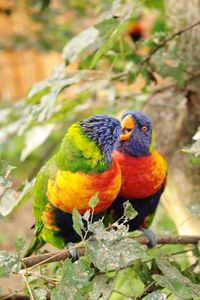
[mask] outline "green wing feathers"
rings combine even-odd
[[[55,160],[56,160],[56,164],[60,170],[68,170],[73,172],[80,171],[87,173],[91,171],[98,173],[103,171],[107,169],[107,165],[100,150],[94,141],[90,140],[82,130],[79,124],[75,123],[69,128],[62,141],[61,145],[60,150],[56,155]]]
[[[55,159],[56,158],[52,157],[41,170],[37,176],[34,188],[33,214],[34,218],[35,216],[35,220],[34,233],[35,235],[28,249],[25,254],[25,257],[31,255],[34,251],[39,249],[44,245],[46,240],[46,236],[50,237],[50,240],[52,240],[54,245],[60,248],[59,246],[61,241],[57,241],[59,245],[57,245],[54,231],[46,229],[43,224],[42,220],[42,216],[45,210],[46,206],[48,202],[47,193],[48,179],[54,177],[57,171],[57,168],[55,163]]]
[[[36,222],[41,222],[42,214],[48,201],[47,194],[48,179],[55,177],[57,170],[57,169],[55,161],[55,157],[52,157],[41,170],[37,176],[34,188],[34,195],[33,210],[33,214],[35,218]]]
[[[36,250],[40,249],[45,243],[45,242],[40,235],[35,235],[25,254],[24,257],[28,257],[29,256]]]

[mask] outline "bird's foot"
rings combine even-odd
[[[155,235],[152,230],[145,228],[140,228],[143,233],[144,236],[148,237],[149,241],[147,244],[148,247],[151,248],[155,247],[157,244],[157,239]]]
[[[78,248],[75,248],[75,244],[71,242],[70,242],[66,244],[66,250],[67,248],[70,254],[70,256],[73,262],[78,260],[80,256],[80,252]]]

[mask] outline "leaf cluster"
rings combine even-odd
[[[166,34],[170,34],[170,30],[166,25],[163,5],[156,5],[154,1],[120,1],[116,0],[111,3],[103,3],[95,2],[98,9],[99,15],[96,24],[82,31],[67,42],[63,49],[63,64],[56,66],[48,78],[35,84],[29,91],[25,100],[21,100],[9,108],[1,108],[0,113],[0,141],[2,145],[0,153],[10,160],[6,149],[15,149],[17,155],[23,163],[32,154],[32,160],[39,147],[45,143],[49,150],[50,141],[56,145],[63,135],[68,125],[80,118],[85,117],[90,114],[99,113],[115,114],[122,109],[139,109],[151,94],[151,85],[156,81],[154,73],[157,73],[164,77],[171,77],[175,79],[179,86],[183,87],[185,82],[185,67],[184,62],[179,55],[176,45],[176,40],[164,44]],[[142,14],[144,9],[153,9],[157,9],[157,17],[151,30],[151,36],[141,39],[135,46],[128,34],[128,23],[136,19],[138,15]],[[47,13],[51,7],[51,1],[40,1],[36,10],[40,7],[42,13]],[[134,84],[139,78],[143,83],[140,92],[134,90]],[[46,153],[41,152],[41,147],[37,156],[45,157]],[[71,71],[71,64],[77,64],[76,70]],[[146,54],[141,54],[145,48]],[[75,1],[72,6],[76,7]],[[159,48],[162,43],[164,47]],[[34,6],[34,2],[30,7]]]
[[[180,265],[175,259],[176,253],[170,253],[167,257],[160,248],[150,250],[145,246],[130,238],[127,227],[123,223],[119,224],[117,221],[113,226],[105,227],[103,219],[92,223],[92,212],[88,211],[86,216],[81,216],[77,211],[73,211],[74,230],[82,237],[82,244],[85,248],[85,254],[73,263],[69,257],[63,262],[54,263],[43,265],[37,264],[37,267],[33,267],[21,270],[22,267],[20,257],[24,249],[24,241],[18,237],[15,243],[16,252],[12,253],[7,251],[0,251],[0,273],[1,277],[9,276],[13,272],[21,275],[25,281],[26,287],[24,292],[30,294],[33,299],[65,299],[79,300],[86,299],[94,300],[119,299],[141,299],[145,300],[152,299],[181,299],[188,300],[192,299],[197,300],[200,296],[200,291],[199,287],[200,279],[198,273],[194,273],[188,272],[189,268],[182,270]],[[91,234],[86,240],[83,236],[83,222],[88,219],[88,229]],[[130,213],[129,205],[126,204],[125,214],[132,218],[135,216],[135,212]],[[199,256],[198,248],[193,247],[193,252],[197,260]]]
[[[0,217],[4,217],[8,215],[15,210],[29,199],[32,193],[33,189],[34,179],[31,183],[27,182],[20,187],[18,191],[14,190],[12,186],[13,184],[9,176],[11,172],[11,171],[16,168],[10,165],[5,161],[4,160],[0,160]]]

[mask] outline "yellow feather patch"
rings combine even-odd
[[[82,153],[86,159],[90,159],[90,165],[93,166],[91,167],[96,166],[96,164],[101,158],[101,154],[98,147],[94,141],[88,139],[88,138],[86,135],[82,134],[81,129],[79,124],[73,124],[69,129],[67,134],[69,139],[72,143],[75,148],[76,149]]]
[[[94,196],[98,191],[99,195],[99,201],[95,209],[95,213],[103,211],[110,205],[116,197],[119,191],[121,183],[121,174],[119,166],[114,159],[112,165],[108,170],[100,173],[92,173],[86,174],[82,172],[58,171],[56,178],[48,181],[48,187],[47,196],[50,202],[55,206],[65,212],[71,213],[75,207],[82,215],[90,208],[88,203],[89,203],[90,198]]]

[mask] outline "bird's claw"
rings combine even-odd
[[[70,256],[73,262],[78,260],[80,257],[80,253],[79,249],[74,247],[74,243],[71,242],[67,243],[66,248],[66,250],[67,248],[70,254]]]
[[[154,248],[157,244],[157,239],[155,235],[152,230],[145,228],[141,228],[141,231],[143,231],[143,235],[147,237],[148,237],[149,241],[147,244],[148,247],[150,248]]]

